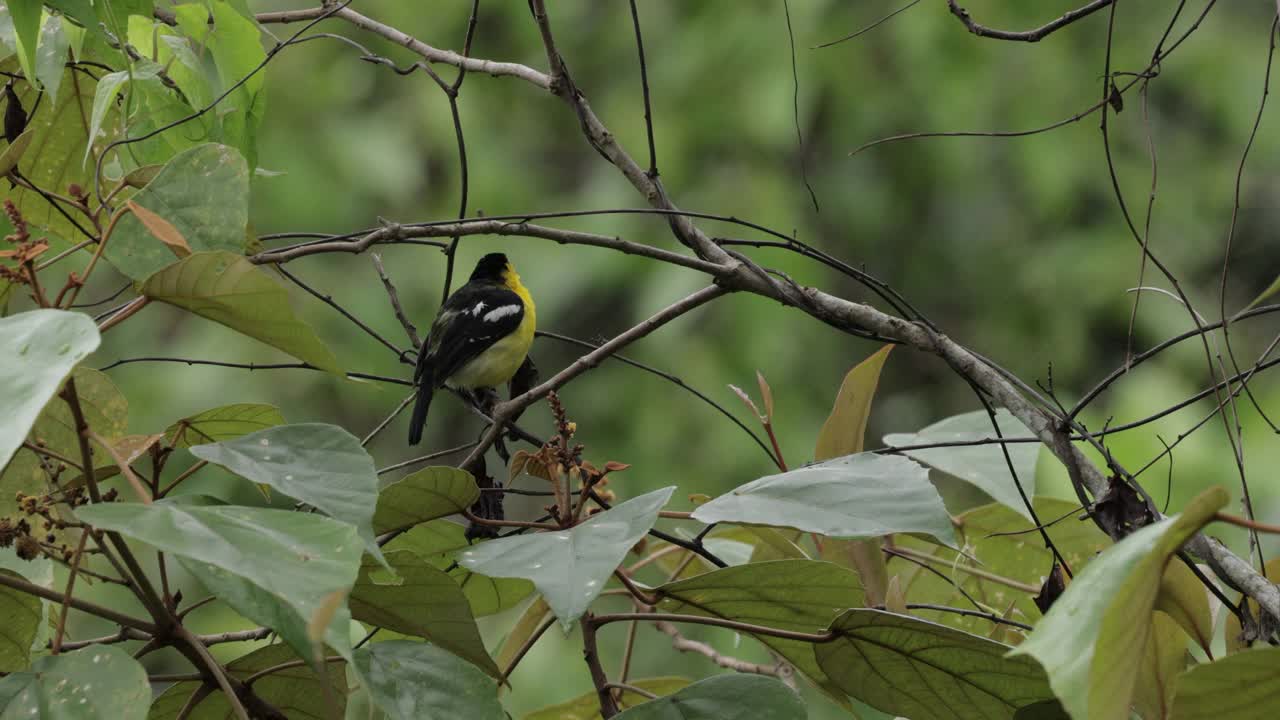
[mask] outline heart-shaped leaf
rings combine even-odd
[[[1210,663],[1198,665],[1179,678],[1171,716],[1177,720],[1269,720],[1274,717],[1280,698],[1280,647],[1266,647],[1237,653]]]
[[[757,479],[696,508],[692,517],[704,523],[731,522],[787,527],[833,537],[875,537],[888,534],[917,532],[928,534],[951,546],[956,546],[956,541],[950,518],[935,488],[929,481],[926,469],[908,459],[897,456],[862,453]]]
[[[1030,519],[1030,514],[1011,476],[1000,444],[994,444],[932,448],[903,451],[909,457],[974,485],[994,499]],[[916,433],[886,435],[883,442],[892,447],[946,443],[961,443],[996,438],[989,416],[984,410],[951,417],[930,425]],[[1036,464],[1041,445],[1037,442],[1005,444],[1027,499],[1034,497]],[[997,422],[1003,438],[1031,438],[1031,432],[1006,410],[998,409]]]
[[[628,552],[653,526],[660,510],[666,504],[674,490],[672,486],[634,498],[595,515],[571,529],[491,540],[460,553],[459,563],[474,572],[495,577],[516,577],[531,580],[543,595],[566,631],[602,591],[606,581]]]
[[[849,695],[886,713],[909,717],[913,720],[1011,720],[1018,708],[1054,698],[1043,670],[1035,661],[1024,657],[1008,658],[1006,645],[917,618],[870,609],[849,610],[830,625],[838,637],[834,641],[813,646],[817,661],[830,678]]]
[[[445,571],[462,589],[470,604],[473,615],[477,617],[492,615],[514,607],[534,591],[534,584],[524,578],[493,578],[472,572],[456,562],[459,552],[472,549],[472,543],[467,539],[464,526],[443,519],[417,525],[384,546],[384,551],[408,550],[418,554],[438,569]]]

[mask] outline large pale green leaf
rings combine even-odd
[[[514,607],[534,591],[534,584],[524,578],[493,578],[472,572],[456,562],[457,554],[472,547],[461,525],[443,519],[417,525],[385,546],[385,551],[409,550],[424,558],[438,569],[445,570],[462,589],[471,605],[472,613],[477,617],[491,615]]]
[[[913,617],[869,609],[847,611],[830,626],[838,639],[814,646],[818,662],[829,677],[849,695],[880,710],[916,720],[1011,720],[1019,708],[1053,698],[1043,669],[1029,657],[1006,657],[1009,646]]]
[[[567,701],[546,707],[524,715],[522,720],[601,720],[598,694],[592,691]],[[653,695],[661,697],[670,695],[690,685],[692,681],[681,677],[655,677],[627,681],[627,686],[639,688]],[[650,700],[647,696],[628,690],[623,690],[620,695],[619,706],[624,709],[644,703]]]
[[[1271,720],[1280,704],[1280,648],[1268,647],[1243,651],[1213,662],[1196,666],[1179,678],[1173,705],[1172,719],[1177,720]]]
[[[1142,528],[1102,554],[1078,573],[1030,636],[1013,652],[1034,656],[1047,670],[1055,693],[1075,720],[1124,720],[1128,717],[1137,670],[1151,627],[1150,617],[1158,594],[1164,570],[1171,555],[1194,534],[1229,500],[1226,491],[1216,485],[1190,502],[1181,514]]]
[[[1014,482],[999,444],[946,447],[903,451],[911,458],[972,484],[999,502],[1030,518],[1030,514]],[[950,417],[933,424],[916,433],[886,435],[883,442],[894,447],[942,443],[977,441],[996,437],[989,415],[983,410]],[[1041,445],[1037,443],[1007,443],[1007,448],[1026,498],[1034,497],[1036,464]],[[1030,437],[1031,432],[1006,410],[1000,408],[996,414],[1001,433],[1005,438]]]
[[[244,159],[234,148],[215,144],[203,144],[171,158],[153,181],[132,197],[133,201],[172,224],[181,234],[194,252],[223,251],[238,255],[244,252],[248,219],[249,169]],[[119,220],[104,250],[104,257],[125,275],[137,281],[142,281],[170,265],[173,260],[173,252],[156,238],[134,214],[128,213]],[[100,86],[107,83],[109,76],[101,81]]]
[[[226,252],[199,252],[191,255],[151,275],[141,287],[142,294],[185,309],[273,346],[319,368],[341,374],[335,356],[318,338],[310,327],[296,317],[290,307],[287,291],[243,257]],[[164,245],[155,241],[162,250]]]
[[[234,473],[257,483],[267,485],[310,505],[335,518],[353,524],[376,555],[377,551],[371,523],[377,498],[377,476],[373,460],[354,436],[338,426],[316,423],[277,426],[218,443],[192,446],[190,450],[196,457],[222,466]]]
[[[362,547],[354,526],[316,514],[237,506],[197,506],[162,500],[149,505],[118,503],[89,505],[77,509],[78,518],[100,529],[114,530],[172,555],[212,566],[250,582],[285,603],[303,618],[311,619],[332,592],[348,590],[356,580]]]
[[[819,462],[862,452],[864,448],[866,426],[881,370],[893,346],[887,345],[851,369],[845,377],[838,392],[830,414],[820,430],[813,459]]]
[[[5,389],[0,395],[0,467],[6,465],[26,438],[44,407],[60,389],[74,366],[99,346],[100,338],[97,328],[88,315],[57,310],[40,309],[0,319],[0,386]]]
[[[957,517],[958,531],[965,545],[965,554],[911,537],[897,536],[894,541],[897,546],[936,558],[929,566],[943,573],[943,577],[920,566],[918,562],[897,557],[889,558],[889,568],[900,580],[908,601],[953,606],[968,606],[968,601],[956,586],[988,605],[998,614],[1009,611],[1011,619],[1034,625],[1041,614],[1033,599],[1043,580],[1051,572],[1053,557],[1030,521],[1014,510],[997,502],[967,511]],[[1113,542],[1090,521],[1068,517],[1045,529],[1074,572],[1078,573],[1098,553],[1111,546]],[[952,613],[918,610],[913,613],[943,624],[984,636],[992,628],[987,620]],[[1056,520],[1078,508],[1078,503],[1042,497],[1034,499],[1034,507],[1044,522]],[[988,579],[989,575],[1009,579],[1028,587],[1027,591],[1018,590],[998,581]],[[988,575],[967,572],[970,567]]]
[[[64,31],[62,18],[56,15],[49,14],[44,17],[36,50],[34,70],[36,78],[49,97],[56,97],[64,76],[64,67],[67,61],[67,54],[69,47],[69,39]]]
[[[0,720],[143,720],[151,694],[145,669],[122,648],[112,645],[95,645],[80,650],[38,659],[30,672],[16,672],[0,680]]]
[[[256,132],[265,111],[265,73],[259,72],[250,76],[266,58],[262,44],[260,29],[254,21],[239,14],[226,1],[216,0],[210,3],[181,5],[175,8],[179,29],[194,41],[204,45],[214,62],[220,82],[219,93],[248,77],[227,99],[227,109],[220,118],[226,140],[242,150],[251,167],[256,166]]]
[[[908,459],[896,456],[862,453],[757,479],[696,508],[692,517],[704,523],[730,522],[788,527],[834,537],[875,537],[888,534],[916,532],[928,534],[951,546],[957,544],[950,518],[934,486],[929,482],[926,469]]]
[[[256,694],[291,720],[333,720],[334,717],[318,674],[307,665],[295,665],[266,675],[254,681],[253,688]],[[276,644],[257,649],[228,663],[228,672],[241,682],[262,671],[299,659],[288,645]],[[185,681],[170,685],[152,704],[146,720],[176,720],[188,699],[203,684],[198,681]],[[187,716],[187,720],[234,720],[235,716],[222,693],[214,691]],[[328,662],[325,678],[329,684],[340,717],[346,705],[347,689],[345,662]]]
[[[662,599],[660,606],[661,611],[710,616],[785,630],[820,634],[843,610],[862,606],[864,598],[857,576],[849,569],[828,562],[794,559],[762,562],[726,568],[662,586],[655,591]],[[829,680],[815,659],[812,644],[801,641],[760,635],[758,639],[780,654],[821,687]]]
[[[0,587],[0,617],[4,620],[0,624],[0,672],[14,672],[26,669],[30,660],[31,645],[36,635],[43,616],[41,600],[35,596],[7,587]],[[0,573],[12,577],[20,577],[17,573],[0,569]]]
[[[805,706],[797,694],[778,680],[758,675],[729,674],[711,677],[688,686],[671,695],[659,698],[627,710],[614,716],[618,720],[805,720],[808,716]]]
[[[368,682],[373,702],[392,720],[506,720],[506,715],[498,701],[496,683],[479,669],[443,649],[427,643],[407,641],[389,641],[371,645],[356,652],[356,664]]]
[[[165,432],[165,442],[176,448],[189,447],[193,445],[230,440],[250,433],[284,424],[285,420],[277,407],[271,405],[252,403],[240,403],[217,407],[182,419],[171,425]]]
[[[97,137],[108,114],[116,109],[116,99],[126,83],[158,78],[160,67],[150,63],[144,65],[140,63],[138,67],[103,75],[99,80],[96,87],[89,127],[89,137]],[[113,244],[118,240],[127,241],[127,236],[117,238],[120,228],[118,224],[112,236]],[[90,147],[86,145],[83,162],[90,163]],[[109,246],[104,252],[110,261],[113,253],[119,251]]]
[[[425,559],[409,551],[387,552],[386,559],[398,577],[388,578],[373,558],[366,558],[349,599],[352,616],[359,621],[405,634],[424,638],[449,651],[496,677],[501,673],[486,651],[466,596],[449,575],[427,563]]]
[[[472,476],[459,468],[441,466],[424,468],[384,487],[378,493],[376,509],[373,520],[374,529],[379,534],[394,530],[405,529],[421,523],[461,512],[469,507],[479,498],[480,492]]]
[[[516,577],[531,580],[543,595],[566,631],[600,593],[609,577],[632,547],[652,528],[662,507],[666,504],[674,490],[673,485],[632,499],[591,517],[571,529],[491,540],[459,553],[459,563],[474,572],[495,577]]]
[[[1155,611],[1151,617],[1152,627],[1141,659],[1134,691],[1133,706],[1145,720],[1160,720],[1169,716],[1178,677],[1185,668],[1189,657],[1187,637],[1177,623],[1165,612]]]

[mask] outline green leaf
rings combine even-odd
[[[756,675],[730,674],[716,676],[694,683],[669,696],[656,699],[613,716],[619,720],[805,720],[808,716],[806,708],[797,694],[776,679]]]
[[[44,407],[59,391],[74,366],[99,346],[100,337],[96,326],[88,315],[58,310],[40,309],[0,319],[0,386],[5,389],[0,395],[0,467],[6,465],[26,438]]]
[[[834,618],[846,609],[863,606],[864,596],[857,577],[851,570],[831,563],[811,560],[778,560],[730,567],[660,586],[655,592],[662,598],[659,606],[661,611],[709,616],[798,632],[819,633],[826,629]],[[801,641],[760,635],[756,638],[781,655],[821,687],[829,680],[815,659],[812,644]]]
[[[373,519],[374,531],[380,534],[394,530],[401,530],[432,520],[461,512],[468,508],[479,498],[480,492],[472,476],[459,468],[441,466],[424,468],[384,487],[378,494],[376,510]]]
[[[543,597],[537,595],[514,624],[500,646],[496,659],[496,663],[501,669],[509,668],[524,645],[551,614],[550,608]]]
[[[192,446],[189,451],[196,457],[219,465],[253,482],[269,486],[289,496],[313,506],[332,517],[355,525],[373,553],[378,554],[371,523],[377,498],[377,476],[373,460],[354,436],[338,426],[316,423],[277,426],[218,443]]]
[[[240,255],[244,253],[248,215],[249,189],[249,169],[244,159],[233,147],[203,143],[170,159],[153,181],[132,197],[133,201],[165,219],[179,231],[194,252],[219,251]],[[104,258],[132,280],[151,282],[166,269],[173,270],[173,252],[154,237],[138,218],[131,213],[120,218],[104,250]]]
[[[220,115],[225,139],[243,151],[251,166],[256,166],[256,133],[265,111],[265,73],[252,74],[267,57],[260,39],[261,32],[256,23],[236,12],[228,3],[219,0],[209,4],[208,8],[193,4],[174,8],[179,27],[190,39],[203,44],[213,59],[222,86],[216,90],[220,94],[248,76],[248,79],[227,98],[227,111]]]
[[[1029,513],[1013,481],[999,443],[984,445],[946,447],[904,451],[909,457],[974,485],[995,500],[1030,518]],[[930,444],[979,441],[996,437],[989,415],[983,410],[950,417],[933,424],[916,433],[886,435],[883,442],[894,447]],[[1034,497],[1036,464],[1041,445],[1037,442],[1005,444],[1027,498]],[[1026,438],[1031,433],[1005,409],[998,409],[996,415],[1001,434],[1006,438]]]
[[[1167,613],[1156,611],[1151,617],[1152,627],[1140,662],[1134,694],[1133,706],[1143,718],[1154,720],[1168,717],[1178,677],[1186,666],[1189,656],[1187,650],[1187,639],[1177,623]]]
[[[546,707],[525,715],[522,720],[601,720],[598,694],[594,690],[567,701]],[[627,681],[628,686],[639,688],[659,697],[670,695],[690,685],[692,681],[681,677],[655,677]],[[622,690],[618,705],[623,709],[650,701],[647,696],[628,690]]]
[[[64,74],[64,67],[68,58],[69,40],[63,29],[63,21],[60,16],[49,14],[44,18],[36,51],[34,70],[36,79],[48,95],[56,97]]]
[[[337,374],[342,373],[332,352],[322,344],[311,328],[296,317],[290,307],[287,292],[245,258],[226,252],[199,252],[170,265],[150,276],[141,287],[142,294],[182,308],[273,346],[318,368]],[[161,243],[156,242],[159,251],[168,252]]]
[[[128,405],[123,395],[105,373],[79,365],[70,374],[75,380],[79,402],[87,424],[104,439],[113,443],[123,436],[127,426]],[[78,462],[80,458],[79,435],[69,407],[60,399],[53,399],[42,411],[28,435],[33,442],[39,442],[52,451]],[[38,455],[29,449],[20,448],[0,477],[0,498],[11,498],[18,492],[41,495],[48,490],[48,476]],[[115,467],[108,451],[95,441],[90,441],[97,477],[109,477],[113,472],[103,475],[105,469]],[[79,482],[80,472],[70,467],[63,477],[64,481]],[[15,519],[19,513],[9,504],[8,516]],[[56,530],[56,535],[63,536],[66,531]]]
[[[1209,601],[1209,592],[1187,565],[1181,562],[1171,562],[1166,569],[1160,583],[1160,589],[1154,609],[1163,611],[1208,653],[1212,655],[1211,647],[1214,630],[1214,620]]]
[[[694,519],[706,523],[728,522],[788,527],[834,537],[875,537],[892,533],[919,532],[929,534],[946,544],[955,546],[956,540],[949,516],[936,490],[928,479],[927,470],[908,459],[897,456],[862,453],[757,479],[696,508],[692,514]]]
[[[36,134],[35,129],[27,129],[12,142],[8,144],[0,155],[0,175],[6,175],[17,165]]]
[[[346,663],[328,662],[326,675],[320,676],[307,665],[297,665],[264,675],[254,681],[252,686],[256,694],[291,720],[333,720],[333,715],[320,680],[324,676],[330,686],[340,715],[345,708],[347,695]],[[276,644],[261,648],[231,661],[227,666],[230,675],[243,681],[260,672],[299,659],[287,645]],[[185,681],[170,685],[152,704],[146,720],[177,720],[189,697],[203,684],[198,681]],[[187,720],[231,720],[235,716],[222,692],[214,691],[187,716]]]
[[[84,120],[91,111],[96,81],[81,73],[73,80],[64,76],[56,98],[47,95],[36,107],[38,91],[28,83],[19,83],[16,89],[23,105],[31,115],[27,130],[33,133],[20,164],[23,175],[39,187],[64,193],[70,183],[77,183],[84,187],[91,187],[91,165],[85,166],[82,161],[88,137]],[[0,184],[0,200],[13,200],[35,232],[40,227],[56,238],[83,237],[75,227],[40,194],[21,186],[12,187],[6,182]],[[17,68],[16,59],[0,62],[0,69],[14,72]],[[81,59],[100,60],[98,54],[86,50]],[[87,220],[77,218],[82,227],[88,227]],[[66,69],[68,75],[76,71]]]
[[[386,559],[398,577],[387,580],[379,565],[370,558],[366,558],[349,599],[352,615],[356,620],[405,634],[424,638],[464,659],[495,677],[501,673],[486,651],[468,601],[461,589],[445,572],[432,566],[419,556],[409,551],[387,552]]]
[[[819,462],[863,452],[864,448],[866,425],[882,368],[893,346],[886,345],[849,371],[842,383],[829,416],[820,430],[814,456]]]
[[[94,645],[80,650],[38,659],[30,672],[16,672],[0,680],[0,720],[93,720],[110,718],[114,720],[143,720],[151,693],[145,669],[124,650],[114,645]]]
[[[1072,717],[1078,720],[1127,720],[1139,662],[1151,628],[1150,619],[1166,564],[1173,553],[1194,534],[1229,500],[1226,491],[1216,485],[1189,503],[1181,514],[1139,529],[1086,566],[1075,577],[1025,642],[1013,652],[1033,656],[1047,669],[1054,691]]]
[[[35,77],[35,58],[41,26],[42,3],[37,0],[11,0],[7,3],[14,30],[18,56],[24,76],[28,78]]]
[[[531,580],[543,595],[566,631],[602,591],[607,580],[629,551],[653,526],[660,510],[675,491],[673,485],[632,499],[591,517],[571,529],[489,540],[459,554],[459,563],[474,572],[496,577],[516,577]]]
[[[171,501],[162,501],[146,505],[127,503],[94,504],[76,509],[79,519],[100,529],[114,530],[172,555],[216,567],[207,574],[228,573],[250,582],[292,608],[301,618],[309,620],[331,592],[350,589],[357,577],[362,547],[354,526],[319,515],[281,510],[234,506],[199,506]]]
[[[505,720],[506,715],[498,701],[496,683],[479,669],[438,647],[426,643],[407,641],[389,641],[371,645],[356,652],[356,664],[369,684],[369,690],[376,705],[384,711],[391,720]]]
[[[472,547],[461,525],[442,519],[418,525],[390,542],[383,549],[388,552],[402,549],[412,551],[425,559],[435,567],[446,571],[463,590],[471,605],[473,615],[477,617],[491,615],[514,607],[534,591],[534,585],[529,580],[512,578],[493,578],[473,573],[455,562],[459,553]]]
[[[1269,720],[1274,717],[1280,698],[1280,648],[1269,647],[1243,651],[1213,662],[1195,666],[1178,680],[1172,716],[1175,720]]]
[[[1033,624],[1042,614],[1033,601],[1035,590],[1024,592],[965,570],[973,568],[1021,583],[1031,588],[1038,588],[1052,569],[1053,555],[1044,545],[1033,524],[1011,508],[995,503],[970,510],[958,516],[959,532],[964,542],[965,554],[914,538],[901,536],[895,538],[896,545],[937,559],[929,565],[945,574],[945,579],[906,558],[889,558],[890,571],[901,578],[909,601],[953,606],[967,606],[968,602],[956,585],[973,597],[984,599],[997,614],[1010,610],[1011,619]],[[1070,517],[1045,529],[1076,574],[1099,553],[1112,545],[1112,541],[1090,521],[1082,522]],[[985,635],[991,628],[986,620],[952,613],[915,610],[914,614],[970,633]],[[1033,504],[1042,520],[1048,522],[1070,514],[1079,508],[1078,503],[1041,497],[1034,499]]]
[[[87,30],[97,32],[98,24],[98,19],[92,7],[90,0],[45,0],[46,5],[61,12],[74,20]]]
[[[182,419],[169,426],[165,432],[165,442],[174,448],[186,448],[196,444],[231,440],[253,432],[284,424],[285,420],[278,408],[269,404],[239,403],[214,408]]]
[[[869,609],[848,610],[830,626],[838,639],[813,646],[818,663],[837,685],[854,698],[885,712],[921,720],[980,720],[1011,719],[1019,708],[1053,697],[1042,668],[1028,657],[1006,658],[1009,646],[917,618]]]
[[[3,621],[0,625],[0,672],[14,672],[26,669],[30,661],[31,647],[43,618],[42,603],[38,597],[7,587],[0,587],[0,617]],[[0,574],[20,578],[20,574],[7,570],[0,570]]]
[[[125,83],[135,80],[153,79],[157,77],[157,67],[140,67],[129,71],[120,71],[104,75],[98,81],[95,93],[89,127],[89,138],[97,137],[108,112],[114,110],[116,98]],[[89,163],[91,147],[86,145],[83,162]],[[110,253],[106,253],[110,261]]]
[[[1244,310],[1250,310],[1257,306],[1280,290],[1280,276],[1277,276],[1267,288],[1262,291]]]

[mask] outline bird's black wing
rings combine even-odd
[[[463,366],[504,337],[515,331],[521,323],[525,312],[524,304],[518,295],[505,287],[494,285],[466,285],[449,297],[438,313],[427,338],[415,372],[415,381],[438,387]]]

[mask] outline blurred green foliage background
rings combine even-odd
[[[822,50],[811,47],[846,35],[903,3],[792,0],[797,93],[782,2],[750,0],[690,3],[640,1],[648,58],[659,169],[674,203],[685,209],[740,217],[796,236],[887,281],[949,334],[1029,381],[1049,381],[1067,406],[1124,359],[1140,255],[1112,193],[1096,115],[1029,138],[925,138],[848,153],[865,142],[904,131],[1026,130],[1069,118],[1100,100],[1107,25],[1105,11],[1037,44],[1004,43],[973,37],[939,1],[923,2],[860,38]],[[259,165],[279,175],[255,177],[251,222],[256,232],[347,232],[378,223],[438,220],[457,215],[460,184],[454,136],[446,98],[427,77],[368,64],[348,44],[320,40],[285,50],[267,67],[267,110],[259,141]],[[1152,184],[1148,132],[1159,159],[1150,244],[1208,319],[1215,319],[1235,175],[1261,96],[1273,2],[1219,2],[1197,32],[1164,61],[1146,99],[1131,91],[1110,127],[1118,179],[1139,229]],[[878,348],[757,297],[727,297],[629,348],[627,355],[674,373],[749,420],[727,384],[754,390],[757,369],[768,378],[776,398],[779,439],[790,465],[805,463],[845,371]],[[675,483],[685,493],[717,494],[771,471],[769,459],[734,426],[676,386],[617,363],[606,363],[560,393],[592,460],[632,463],[612,484],[623,497]],[[643,199],[584,141],[567,106],[519,80],[471,74],[458,101],[468,144],[471,214],[642,207]],[[506,251],[537,298],[540,327],[590,340],[607,338],[707,282],[694,273],[611,252],[523,238],[465,238],[457,261],[463,277],[483,252]],[[407,394],[400,386],[338,381],[321,373],[137,364],[111,371],[130,401],[130,432],[155,432],[179,417],[228,402],[271,402],[292,422],[331,421],[363,436]],[[637,59],[626,1],[554,3],[552,18],[567,65],[596,112],[641,163],[647,154]],[[1245,305],[1274,279],[1280,134],[1265,116],[1246,168],[1226,294],[1228,313]],[[979,407],[972,393],[939,359],[899,348],[890,357],[873,411],[868,443]],[[109,333],[95,365],[130,356],[163,355],[241,362],[286,361],[272,349],[172,308],[152,305],[147,322],[130,322]],[[1120,381],[1082,416],[1091,429],[1145,417],[1208,386],[1204,347],[1186,342]],[[301,259],[288,267],[397,343],[406,342],[368,257],[336,254]],[[544,641],[514,676],[510,708],[516,714],[590,689],[575,639]],[[1174,450],[1171,510],[1212,482],[1239,492],[1239,479],[1221,423],[1215,420]],[[316,299],[297,291],[294,305],[352,370],[410,377],[410,367]],[[546,58],[524,2],[483,2],[473,54],[545,68]],[[358,9],[438,47],[460,49],[470,2],[411,3],[363,0]],[[407,245],[380,249],[407,308],[424,329],[438,305],[445,263],[433,248]],[[1175,3],[1139,0],[1122,4],[1115,18],[1114,69],[1144,70]],[[1248,401],[1240,402],[1245,464],[1260,516],[1276,518],[1280,443]],[[1107,442],[1118,461],[1136,470],[1214,407],[1206,400]],[[1023,30],[1057,17],[1079,1],[1024,3],[975,0],[964,4],[981,23]],[[547,223],[679,249],[661,218],[613,215]],[[1192,327],[1185,309],[1166,296],[1144,294],[1133,336],[1139,350]],[[884,308],[849,279],[778,250],[750,250],[755,259],[807,283]],[[710,673],[705,657],[673,655],[665,637],[644,628],[634,676]],[[426,446],[441,449],[474,439],[480,423],[447,397],[433,405]],[[1251,365],[1278,329],[1270,316],[1237,325],[1230,335],[1241,365]],[[403,417],[370,446],[381,467],[409,457]],[[576,349],[541,338],[532,352],[545,378],[576,357]],[[414,56],[334,20],[317,29],[345,34],[404,65]],[[1042,457],[1040,492],[1072,498],[1060,466]],[[1265,374],[1250,386],[1263,409],[1280,411],[1280,386]],[[764,658],[726,633],[690,631],[731,653]],[[1142,476],[1157,501],[1165,501],[1166,462]],[[538,405],[521,422],[536,433],[550,429],[550,412]],[[710,234],[759,238],[732,224],[699,222]],[[1204,2],[1191,2],[1174,30],[1175,39],[1198,17]],[[121,283],[102,274],[84,297],[101,297]],[[623,635],[615,629],[605,636],[607,657],[618,657]],[[309,5],[282,1],[250,3],[263,12]],[[816,211],[804,186],[802,165],[821,205]],[[1149,266],[1144,283],[1168,287]],[[511,499],[513,512],[533,512],[533,505]],[[793,93],[805,144],[797,144]],[[297,26],[266,26],[281,39]],[[227,481],[208,471],[202,487]],[[495,634],[511,622],[487,622]]]

